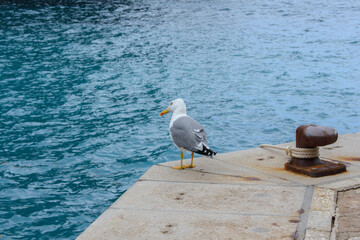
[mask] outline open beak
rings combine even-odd
[[[163,115],[168,113],[168,108],[166,109],[160,113],[160,116],[164,116]]]

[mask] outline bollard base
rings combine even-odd
[[[336,163],[323,160],[319,158],[311,159],[304,159],[292,158],[289,162],[285,164],[285,169],[291,171],[299,173],[304,174],[311,177],[319,177],[337,174],[346,171],[346,167],[344,164],[340,163]]]

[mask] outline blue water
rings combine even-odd
[[[187,103],[188,113],[205,125],[211,147],[220,153],[255,147],[262,143],[278,143],[295,140],[295,128],[302,124],[312,123],[336,128],[341,133],[360,132],[360,1],[339,1],[236,0],[220,1],[211,0],[187,1],[182,0],[102,1],[78,0],[68,1],[9,1],[0,1],[0,239],[74,239],[153,164],[179,159],[179,151],[172,145],[168,133],[169,116],[160,117],[159,113],[166,108],[171,100],[180,97]]]

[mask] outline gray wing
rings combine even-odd
[[[170,129],[170,133],[173,140],[176,146],[180,148],[183,148],[189,151],[195,152],[203,150],[203,144],[208,148],[208,143],[206,133],[203,126],[200,123],[188,116],[183,116],[174,121],[172,126]]]

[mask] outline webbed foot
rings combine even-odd
[[[181,170],[186,168],[186,165],[180,165],[178,166],[172,167],[172,169],[174,169]]]
[[[194,164],[187,164],[189,165],[184,165],[184,168],[193,168],[197,166]]]

